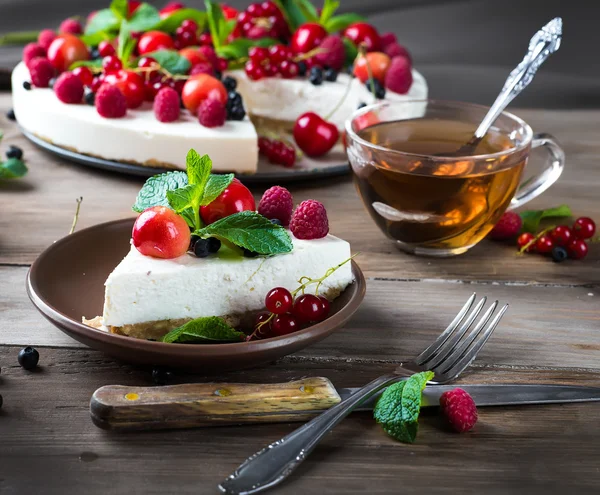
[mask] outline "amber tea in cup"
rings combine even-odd
[[[357,189],[367,209],[381,230],[404,250],[418,254],[444,256],[463,253],[484,238],[508,207],[525,203],[551,185],[561,173],[564,159],[562,151],[548,135],[533,138],[531,130],[522,120],[503,113],[472,154],[458,157],[452,155],[471,138],[476,127],[487,111],[485,107],[460,103],[425,101],[411,101],[399,103],[385,103],[360,110],[347,124],[347,150]],[[517,193],[531,148],[546,145],[553,156],[552,166]]]

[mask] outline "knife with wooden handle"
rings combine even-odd
[[[143,387],[110,385],[99,388],[92,396],[90,406],[92,420],[99,428],[122,431],[187,428],[207,426],[306,421],[348,397],[358,389],[351,388],[336,389],[327,378],[315,377],[284,383],[270,384],[200,383],[153,387]],[[502,384],[498,385],[459,385],[473,397],[478,406],[520,405],[594,401],[600,401],[600,388],[559,385],[523,385]],[[430,385],[423,392],[422,407],[439,406],[439,397],[445,391],[453,389],[457,385]],[[371,410],[378,397],[373,397],[356,410]]]

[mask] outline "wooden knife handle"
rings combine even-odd
[[[187,428],[205,426],[298,421],[304,421],[312,418],[319,412],[340,402],[340,396],[327,378],[317,377],[276,384],[202,383],[154,387],[144,387],[109,385],[97,389],[90,400],[90,412],[93,421],[99,428],[122,431],[152,429]]]

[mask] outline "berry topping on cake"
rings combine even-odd
[[[156,206],[145,210],[138,216],[133,226],[132,237],[133,244],[142,255],[168,259],[179,257],[186,253],[190,244],[190,230],[185,220],[171,209],[163,206]]]
[[[363,55],[359,55],[356,60],[354,66],[353,73],[361,82],[366,83],[371,77],[377,80],[381,83],[384,83],[387,72],[391,64],[391,59],[385,53],[377,52],[370,52]]]
[[[138,108],[143,102],[145,98],[145,88],[143,78],[138,74],[132,71],[124,70],[119,70],[105,74],[104,83],[117,87],[125,97],[126,101],[127,107],[131,109]]]
[[[459,432],[465,432],[471,430],[477,422],[478,416],[476,405],[471,396],[463,389],[457,388],[443,393],[440,397],[440,404],[442,413],[447,419],[454,429]]]
[[[199,212],[204,223],[211,224],[221,219],[240,212],[247,211],[256,211],[256,206],[254,198],[250,190],[237,179],[233,179],[220,195],[209,204],[201,207]]]
[[[286,39],[289,35],[289,28],[281,12],[275,3],[271,1],[264,1],[264,2],[250,4],[246,10],[238,14],[237,19],[237,25],[234,33],[251,40],[255,40],[267,37],[277,39]],[[228,15],[232,15],[231,11]]]
[[[164,19],[168,17],[175,12],[184,8],[186,7],[183,3],[175,1],[170,1],[159,11],[159,15],[161,19]]]
[[[127,101],[125,97],[118,87],[108,84],[102,84],[96,93],[95,104],[97,111],[102,117],[109,118],[120,118],[126,115],[127,109]]]
[[[80,22],[72,18],[65,19],[60,25],[59,30],[60,34],[68,34],[79,35],[83,34],[83,28]]]
[[[203,100],[198,108],[198,118],[201,125],[209,128],[222,126],[225,124],[227,116],[227,111],[226,106],[217,99],[211,98]]]
[[[53,30],[49,29],[44,29],[39,32],[38,38],[38,44],[40,45],[47,51],[50,45],[57,35]]]
[[[89,68],[84,66],[74,68],[72,72],[78,77],[79,77],[83,84],[88,87],[92,85],[94,80],[94,76],[92,72]]]
[[[179,94],[173,88],[165,87],[158,92],[154,101],[153,106],[154,113],[157,119],[161,122],[173,122],[178,120],[180,112],[180,101]]]
[[[323,67],[327,66],[337,71],[341,70],[343,68],[345,59],[345,52],[344,45],[340,37],[335,35],[329,35],[321,42],[318,48],[320,50],[314,57],[315,62]]]
[[[326,121],[318,115],[312,112],[308,112],[300,116],[294,125],[293,132],[294,138],[299,148],[309,156],[316,157],[326,154],[336,143],[339,137],[339,131],[335,125]]]
[[[84,93],[84,87],[79,77],[71,72],[65,72],[58,77],[54,85],[54,91],[58,99],[64,103],[71,104],[81,103]]]
[[[69,69],[72,64],[78,61],[87,60],[89,56],[88,48],[82,40],[76,36],[71,34],[61,34],[55,38],[49,46],[47,55],[49,60],[58,71],[62,72]]]
[[[412,64],[412,58],[410,54],[407,49],[403,46],[397,43],[392,43],[384,47],[383,52],[387,54],[391,58],[398,57],[396,56],[401,56],[407,58]]]
[[[138,53],[141,55],[161,50],[166,50],[173,49],[175,46],[173,39],[167,33],[160,31],[149,31],[141,36],[138,42],[137,47]]]
[[[50,80],[55,76],[55,69],[47,58],[43,57],[36,57],[30,61],[29,68],[32,84],[37,87],[44,88],[49,86]]]
[[[202,102],[208,99],[213,99],[217,100],[224,106],[227,102],[228,96],[227,91],[221,81],[207,74],[199,74],[189,78],[183,87],[182,94],[183,105],[193,114],[197,113],[198,108]]]
[[[376,29],[370,24],[363,22],[358,22],[347,27],[343,33],[344,37],[352,41],[357,47],[364,46],[367,51],[379,51],[381,48],[381,42],[380,37]]]
[[[406,57],[398,56],[393,58],[385,77],[385,87],[394,92],[400,94],[406,94],[409,90],[413,82],[413,78],[411,70],[411,63]]]
[[[380,34],[380,43],[382,48],[384,49],[388,46],[393,43],[397,43],[397,38],[395,34],[391,32],[385,32],[387,33]]]
[[[329,231],[329,227],[327,213],[323,204],[315,200],[305,200],[296,209],[293,214],[290,223],[290,229],[296,238],[301,239],[318,239],[326,236]]]
[[[44,58],[46,57],[46,51],[41,44],[33,42],[26,44],[23,50],[23,60],[26,65],[29,66],[29,64],[33,59],[41,57]]]
[[[291,47],[294,53],[307,53],[320,45],[327,36],[327,32],[321,24],[310,22],[312,23],[307,23],[300,26],[293,35],[291,41]]]
[[[280,221],[283,226],[288,226],[291,219],[293,208],[293,199],[291,194],[286,188],[279,186],[273,186],[264,193],[259,203],[258,209],[258,213],[271,220],[276,219]]]
[[[198,53],[203,60],[207,62],[212,66],[213,70],[219,70],[219,60],[214,50],[211,46],[202,46],[198,48]]]
[[[98,45],[98,55],[103,58],[106,57],[117,54],[114,46],[111,41],[102,40]]]

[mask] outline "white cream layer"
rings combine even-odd
[[[335,82],[324,81],[321,85],[314,86],[304,78],[291,79],[267,78],[256,81],[251,81],[242,69],[230,73],[238,81],[238,90],[242,95],[246,108],[252,115],[289,122],[293,122],[301,115],[307,112],[314,112],[323,117],[327,116],[335,107],[341,99],[350,83],[350,89],[342,104],[329,120],[337,126],[340,131],[344,129],[345,122],[362,102],[368,104],[374,103],[373,95],[368,90],[365,85],[355,78],[350,82],[350,76],[346,74],[339,74]],[[385,99],[389,101],[403,101],[417,99],[426,99],[428,94],[427,84],[423,76],[413,69],[413,83],[408,93],[403,95],[387,90]]]
[[[180,119],[172,123],[162,123],[155,118],[150,102],[137,109],[128,111],[126,117],[118,119],[105,119],[98,114],[95,107],[83,104],[65,104],[59,101],[51,89],[35,88],[29,91],[24,89],[22,83],[30,80],[29,73],[23,62],[14,69],[12,76],[13,107],[19,124],[26,130],[56,145],[73,149],[79,152],[111,160],[128,161],[139,163],[169,164],[185,170],[185,158],[188,151],[193,148],[201,154],[208,154],[213,162],[213,168],[218,171],[230,171],[252,173],[256,171],[258,156],[257,135],[253,125],[248,119],[241,121],[227,121],[223,127],[207,128],[199,124],[197,118],[182,110]]]
[[[329,234],[324,239],[310,240],[293,239],[294,248],[292,252],[267,258],[223,258],[216,256],[200,259],[187,254],[170,261],[143,256],[134,247],[109,276],[105,284],[105,301],[103,319],[105,326],[116,326],[170,319],[233,315],[263,309],[266,292],[275,287],[282,286],[292,290],[298,287],[298,280],[303,276],[321,278],[328,269],[337,265],[350,257],[350,244]],[[350,263],[346,263],[326,279],[319,290],[322,293],[343,291],[353,280]],[[314,284],[307,289],[306,293],[314,293]]]

